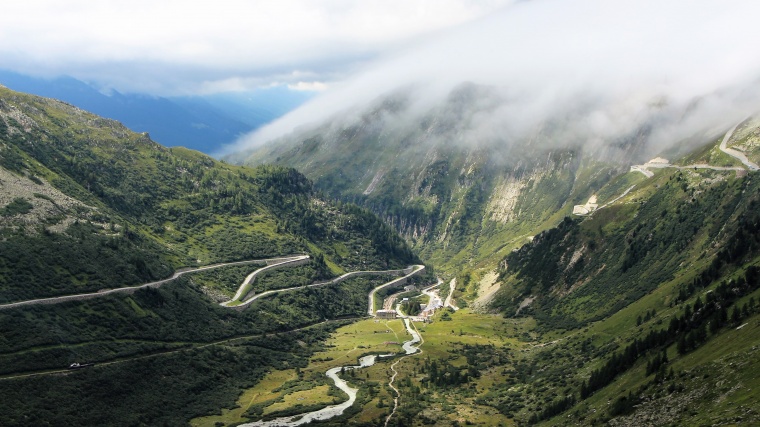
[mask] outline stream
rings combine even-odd
[[[249,423],[241,424],[240,427],[289,427],[303,425],[318,420],[325,420],[342,415],[344,411],[353,405],[356,399],[358,389],[352,388],[342,379],[338,375],[342,370],[357,369],[369,367],[374,365],[378,357],[382,358],[396,356],[393,354],[388,354],[384,355],[371,355],[365,356],[359,359],[359,365],[331,368],[325,373],[334,382],[337,387],[343,391],[349,396],[348,400],[342,403],[328,406],[319,410],[307,413],[283,417],[267,421],[258,421]],[[417,331],[412,328],[408,318],[404,318],[405,327],[412,336],[411,340],[405,341],[402,347],[406,355],[414,354],[420,349],[414,345],[421,341],[421,338]]]

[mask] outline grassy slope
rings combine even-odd
[[[647,352],[608,385],[582,401],[579,396],[580,385],[622,349],[651,331],[663,330],[700,296],[702,300],[723,281],[742,277],[748,266],[758,265],[756,235],[749,234],[738,224],[755,224],[758,193],[757,177],[736,178],[732,172],[663,170],[646,182],[639,181],[635,190],[615,206],[599,211],[585,221],[566,221],[557,229],[537,237],[533,243],[505,258],[510,269],[501,273],[506,284],[495,302],[510,316],[526,295],[540,296],[528,310],[538,317],[542,340],[550,345],[526,355],[523,362],[532,373],[523,378],[525,388],[518,395],[543,401],[512,412],[516,418],[525,421],[568,394],[580,401],[548,422],[552,425],[586,425],[609,422],[614,425],[638,425],[643,422],[680,425],[713,424],[717,422],[751,423],[760,421],[760,410],[757,406],[755,348],[758,342],[757,314],[751,314],[738,324],[730,322],[714,333],[708,333],[707,340],[690,353],[678,354],[674,340],[667,348],[673,374],[661,380],[645,374],[646,364],[656,356],[661,346]],[[723,260],[705,288],[692,289],[688,286],[714,263],[715,258]],[[758,290],[728,303],[728,313],[760,297]],[[630,398],[631,392],[637,406],[618,413],[610,409]],[[705,157],[697,152],[689,158],[697,160]],[[496,396],[490,401],[496,406],[501,401]],[[686,292],[687,300],[677,299]],[[494,396],[503,388],[496,386]],[[700,152],[712,152],[709,146]]]
[[[354,207],[322,202],[315,197],[310,182],[293,170],[275,167],[245,168],[218,162],[200,153],[180,148],[168,149],[153,142],[145,135],[133,133],[116,122],[100,118],[59,102],[0,89],[0,164],[22,179],[33,177],[43,184],[48,181],[61,193],[82,202],[80,207],[64,210],[65,216],[88,225],[84,229],[53,232],[44,220],[27,227],[13,225],[32,218],[32,214],[13,216],[0,231],[14,248],[3,253],[19,252],[18,247],[39,241],[24,257],[3,260],[6,270],[27,261],[29,277],[5,281],[0,288],[0,299],[14,300],[98,289],[137,283],[166,276],[175,268],[258,257],[266,257],[307,251],[326,254],[330,264],[346,268],[402,266],[416,259],[402,241],[372,216]],[[46,272],[34,267],[34,256],[48,258],[41,265],[51,265],[50,254],[42,253],[47,241],[62,241],[57,245],[70,247],[71,266],[64,263],[54,272]],[[93,270],[77,264],[76,259],[97,260],[108,256],[113,259]],[[125,259],[121,274],[108,276],[108,266]],[[19,197],[34,201],[36,186],[29,181],[30,188]],[[71,239],[88,240],[80,254]],[[340,255],[333,245],[356,248]]]
[[[715,243],[721,241],[741,213],[747,211],[759,184],[751,179],[735,179],[732,172],[689,171],[663,171],[639,187],[616,205],[600,211],[584,221],[567,219],[559,229],[537,237],[534,243],[507,257],[510,270],[502,272],[502,277],[515,284],[506,287],[496,304],[508,311],[515,309],[522,299],[532,294],[543,295],[533,307],[538,315],[552,317],[555,322],[564,318],[568,326],[609,315],[626,306],[665,282],[699,267],[718,252]]]
[[[350,205],[319,200],[308,180],[292,169],[276,167],[247,168],[229,165],[188,149],[163,147],[113,121],[102,119],[60,102],[0,89],[0,167],[22,183],[17,197],[30,201],[32,210],[18,209],[0,219],[0,299],[7,301],[117,287],[169,275],[174,268],[215,262],[305,252],[325,261],[296,269],[288,279],[300,283],[345,271],[404,267],[418,259],[397,235],[369,212]],[[240,313],[219,307],[208,295],[227,292],[248,273],[243,269],[231,268],[184,279],[161,288],[79,302],[31,307],[0,312],[0,356],[3,376],[63,368],[74,362],[96,362],[96,368],[57,375],[0,380],[3,425],[139,425],[180,425],[195,417],[232,405],[240,389],[252,386],[268,369],[301,365],[339,322],[319,325],[305,332],[284,333],[280,339],[262,338],[262,334],[309,326],[330,318],[361,315],[366,311],[366,294],[374,283],[362,280],[269,298]],[[262,286],[278,286],[276,275],[262,280]],[[62,217],[47,219],[56,210],[53,205],[61,206]],[[34,196],[43,186],[47,199]]]

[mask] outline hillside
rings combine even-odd
[[[758,343],[760,236],[759,220],[760,185],[754,172],[709,169],[702,161],[708,155],[720,157],[730,164],[733,160],[716,150],[719,140],[675,163],[684,165],[702,164],[696,167],[660,169],[618,201],[585,217],[566,217],[557,227],[537,235],[533,241],[503,258],[499,279],[503,284],[490,306],[508,317],[535,317],[539,331],[551,337],[524,360],[531,373],[520,380],[527,387],[517,394],[532,401],[546,390],[563,390],[548,406],[509,410],[533,422],[548,419],[552,425],[642,425],[695,425],[731,422],[750,425],[760,421],[756,404],[757,364],[753,355]],[[752,119],[740,125],[728,144],[737,148],[759,125]],[[494,404],[510,406],[495,389],[489,398]],[[552,369],[540,369],[550,361]]]
[[[713,133],[671,142],[658,159],[642,145],[650,128],[601,149],[552,143],[552,130],[537,131],[532,141],[487,140],[468,133],[472,119],[489,107],[489,94],[466,84],[441,104],[427,111],[420,122],[403,117],[412,111],[404,94],[387,97],[367,109],[288,136],[249,154],[246,163],[282,163],[300,168],[327,194],[367,206],[391,224],[449,279],[459,307],[474,305],[476,310],[443,311],[421,333],[428,341],[425,369],[404,364],[399,379],[415,402],[402,400],[397,425],[455,425],[468,420],[481,425],[674,425],[757,424],[760,420],[756,350],[758,339],[760,244],[757,208],[760,202],[757,174],[759,120],[751,118]],[[427,371],[432,362],[446,369],[446,379],[432,386],[438,372]],[[380,395],[378,406],[388,397]]]
[[[652,425],[754,425],[760,423],[758,402],[759,368],[756,354],[760,337],[760,189],[757,175],[720,149],[723,136],[672,162],[639,166],[604,183],[596,194],[614,202],[601,204],[589,215],[564,217],[558,225],[536,235],[533,240],[498,260],[498,276],[492,279],[501,285],[486,310],[444,309],[434,314],[432,323],[418,323],[424,353],[393,364],[396,393],[383,386],[391,380],[388,365],[368,369],[367,375],[349,376],[365,395],[360,407],[344,420],[327,420],[326,425],[374,425],[373,420],[388,420],[390,425],[406,426],[507,425],[604,425],[627,426]],[[257,396],[303,396],[304,405],[323,401],[325,394],[305,384],[324,368],[322,357],[342,357],[362,336],[360,330],[373,330],[373,340],[362,341],[373,351],[388,351],[399,326],[388,322],[380,326],[369,320],[336,330],[330,339],[332,346],[311,359],[303,380],[289,369],[277,370],[249,392],[250,403],[239,399],[242,412],[270,418],[298,409],[298,405],[274,404]],[[747,142],[760,124],[752,118],[727,134],[725,149],[739,149],[751,159],[755,154]],[[460,306],[476,297],[478,284],[466,270],[455,275]],[[283,391],[272,384],[276,378],[290,378],[291,387],[307,387],[308,392]],[[216,420],[238,420],[232,411],[215,418],[194,420],[194,425],[209,425]],[[397,395],[400,403],[393,416],[389,406]],[[414,301],[427,301],[407,293]]]
[[[276,271],[257,279],[254,291],[307,284],[348,271],[397,269],[420,262],[399,236],[371,213],[355,206],[323,200],[305,177],[292,169],[280,167],[245,168],[226,164],[189,149],[164,147],[114,121],[98,117],[66,103],[0,89],[0,304],[119,288],[169,277],[175,270],[225,262],[264,259],[300,253],[310,253],[312,261],[279,277]],[[217,304],[232,297],[237,287],[255,266],[230,266],[184,276],[160,286],[85,300],[0,309],[0,399],[5,425],[178,425],[233,403],[239,389],[253,384],[272,366],[296,366],[320,347],[329,331],[366,312],[368,290],[388,279],[384,276],[356,277],[333,285],[276,294],[239,311]],[[64,371],[73,362],[96,363],[92,369]]]
[[[643,159],[646,131],[642,130],[607,146],[587,147],[575,141],[564,141],[565,123],[548,123],[532,131],[529,138],[519,138],[482,128],[482,122],[503,102],[492,88],[466,83],[453,90],[443,102],[424,109],[415,104],[413,95],[405,93],[388,95],[371,104],[304,130],[299,130],[250,153],[228,157],[232,161],[244,160],[245,164],[280,164],[297,168],[314,181],[317,188],[331,196],[367,207],[390,223],[427,259],[446,271],[495,267],[495,260],[526,242],[528,237],[555,225],[578,204],[582,204],[606,182],[628,168],[629,159]]]

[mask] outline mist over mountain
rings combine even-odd
[[[499,139],[504,146],[550,128],[552,134],[541,144],[605,146],[644,127],[649,129],[646,152],[656,152],[695,134],[730,125],[756,111],[760,94],[760,60],[750,53],[760,36],[760,31],[752,21],[759,7],[754,2],[701,0],[688,5],[650,1],[624,1],[613,4],[597,0],[567,2],[548,0],[515,3],[486,18],[414,44],[396,54],[370,64],[359,73],[269,125],[236,142],[226,152],[248,150],[296,129],[310,128],[328,120],[349,120],[366,106],[397,91],[410,95],[399,123],[418,122],[425,113],[448,98],[453,89],[466,82],[487,86],[489,94],[472,112],[472,116],[460,139],[470,144]]]

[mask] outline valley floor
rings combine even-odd
[[[346,369],[341,374],[351,386],[359,389],[357,401],[347,414],[326,423],[361,425],[414,425],[426,420],[435,420],[436,425],[453,425],[466,422],[484,425],[514,425],[513,421],[493,408],[475,402],[508,370],[512,370],[509,353],[527,350],[531,345],[517,337],[529,335],[533,323],[530,319],[504,320],[501,316],[474,313],[467,309],[461,310],[441,309],[430,323],[412,322],[414,330],[411,334],[403,325],[408,319],[365,319],[335,330],[326,345],[326,349],[312,356],[307,367],[271,372],[256,386],[243,392],[234,408],[222,409],[220,415],[197,418],[190,423],[195,426],[233,425],[256,419],[270,419],[309,412],[344,401],[346,396],[337,390],[325,375],[326,371],[338,367],[355,365],[362,357],[371,354],[403,354],[414,333],[419,332],[423,340],[419,353],[400,358],[378,359],[375,365],[358,370]],[[482,371],[468,371],[473,352],[485,360],[481,364]],[[464,373],[455,383],[445,384],[454,371]],[[389,304],[397,297],[395,293],[384,301]],[[394,409],[394,398],[398,399],[398,409]],[[431,372],[440,369],[441,375]]]

